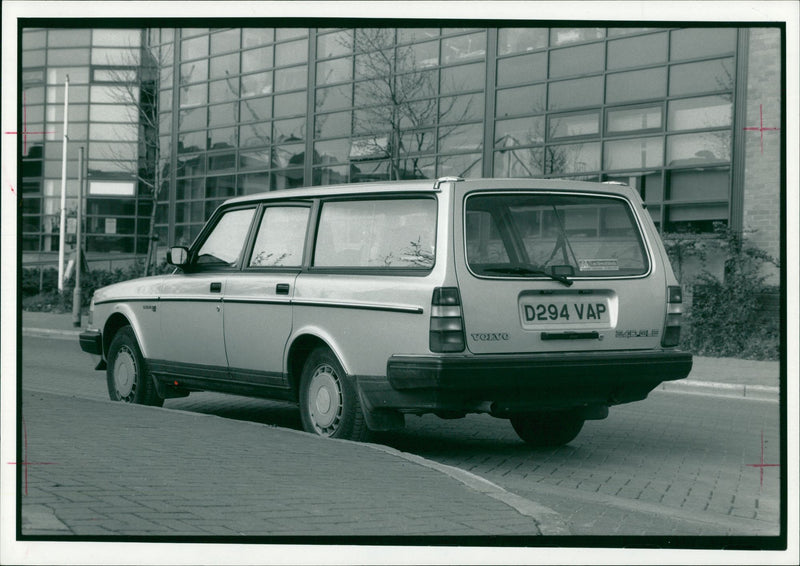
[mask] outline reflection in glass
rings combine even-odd
[[[551,46],[563,45],[571,43],[601,39],[605,36],[605,28],[551,28],[550,31]]]
[[[438,160],[438,175],[443,176],[460,176],[466,178],[477,178],[482,176],[482,158],[481,154],[468,154],[466,155],[460,155],[440,156]]]
[[[306,111],[306,97],[295,93],[289,93],[291,94],[277,95],[274,98],[274,114],[275,118],[302,114],[305,115]]]
[[[271,93],[273,88],[271,71],[264,72],[250,75],[241,76],[242,97],[248,97],[262,95]]]
[[[498,74],[497,79],[498,85],[502,86],[526,82],[530,82],[544,80],[547,78],[547,55],[543,52],[508,58],[498,61]]]
[[[642,130],[655,129],[660,129],[662,124],[662,106],[654,106],[652,107],[629,109],[619,109],[609,110],[606,118],[607,122],[606,127],[608,133],[615,133]]]
[[[268,28],[269,29],[251,28],[242,28],[242,46],[245,48],[261,45],[272,42],[274,39],[274,29]]]
[[[305,138],[305,126],[306,122],[305,117],[282,120],[276,120],[274,123],[274,136],[276,142],[289,141],[299,141]]]
[[[289,90],[302,89],[306,87],[307,67],[305,66],[275,70],[275,91],[285,91]]]
[[[702,163],[713,163],[721,161],[730,161],[731,135],[729,130],[719,132],[706,132],[702,133],[674,135],[667,138],[667,162],[668,166]]]
[[[592,142],[594,143],[572,144],[568,145],[548,146],[545,151],[546,165],[546,174],[582,173],[582,172],[600,170],[600,142]]]
[[[716,200],[727,201],[729,196],[730,170],[726,168],[709,168],[669,171],[669,187],[668,199],[673,200]]]
[[[343,30],[336,32],[318,36],[317,41],[317,57],[321,59],[339,55],[343,55],[352,51],[353,39],[353,30]]]
[[[668,113],[668,130],[680,130],[708,128],[730,126],[732,114],[732,95],[723,95],[698,98],[675,100],[669,102]]]
[[[720,59],[696,63],[675,65],[670,68],[670,96],[676,95],[726,90],[732,90],[734,74],[733,67],[733,59]]]
[[[544,116],[537,116],[507,120],[498,120],[495,124],[495,148],[508,147],[513,147],[521,145],[539,144],[544,143]]]
[[[729,53],[735,51],[737,30],[733,28],[687,28],[672,31],[670,54],[672,60],[701,58],[705,56]]]
[[[336,86],[317,89],[315,102],[317,111],[327,111],[345,108],[352,105],[352,85],[340,85]]]
[[[482,148],[483,134],[483,128],[481,123],[467,124],[439,128],[439,151],[444,152],[454,152],[473,151]]]
[[[664,97],[666,92],[666,67],[618,73],[607,75],[606,98],[606,103],[615,103]]]
[[[344,138],[314,143],[314,164],[346,163],[350,152],[350,142],[349,138]]]
[[[485,55],[485,49],[486,45],[485,32],[480,32],[472,34],[442,39],[442,55],[444,64],[476,59],[482,59]]]
[[[260,48],[242,52],[242,72],[245,73],[270,68],[273,66],[273,46],[267,46]]]
[[[592,77],[555,82],[549,83],[549,109],[556,110],[574,108],[585,106],[597,106],[602,103],[603,91],[603,76]]]
[[[527,148],[523,149],[508,149],[494,152],[494,176],[499,177],[533,177],[542,176],[544,169],[544,150],[541,148]]]
[[[271,117],[272,115],[272,97],[262,97],[264,98],[252,99],[243,99],[240,104],[241,122],[262,121]]]
[[[599,112],[596,111],[591,113],[560,116],[549,116],[549,137],[553,139],[569,137],[593,135],[599,134]]]
[[[500,55],[529,51],[546,47],[548,40],[548,28],[504,28],[499,30],[498,37],[498,51]]]
[[[628,38],[608,42],[608,69],[619,69],[629,67],[635,67],[666,62],[668,33],[660,33]]]
[[[269,149],[263,149],[261,150],[255,150],[241,151],[239,155],[239,168],[242,170],[265,170],[270,168],[271,164],[271,153]]]
[[[331,137],[348,134],[351,126],[351,111],[317,115],[315,119],[315,136],[320,138]]]
[[[209,99],[214,102],[234,101],[239,96],[239,81],[237,76],[221,80],[213,81],[209,83]]]
[[[485,79],[485,65],[482,63],[445,68],[441,70],[441,94],[472,90],[480,90],[484,87]]]
[[[663,137],[630,139],[615,141],[609,141],[605,143],[604,165],[606,169],[630,169],[660,167],[663,163]]]
[[[240,126],[240,145],[243,147],[247,147],[268,145],[271,140],[271,123],[267,122],[268,123],[257,123]]]
[[[308,54],[308,41],[305,39],[297,41],[275,45],[275,62],[276,66],[292,65],[306,62]]]
[[[210,59],[210,78],[212,79],[235,75],[239,74],[239,53],[234,53],[228,55],[217,57]]]
[[[237,142],[236,135],[237,130],[234,126],[227,128],[222,128],[210,130],[208,132],[208,149],[215,149],[229,147],[236,147]]]
[[[317,64],[317,84],[322,85],[352,80],[353,76],[352,59],[348,57],[344,58],[321,62]]]
[[[523,114],[538,113],[545,111],[545,99],[546,95],[545,84],[515,88],[499,90],[497,93],[496,115],[499,117],[504,117]]]
[[[240,34],[240,29],[232,29],[226,31],[215,33],[210,35],[211,47],[211,54],[219,54],[237,50],[240,46],[239,38]]]
[[[453,97],[441,97],[439,105],[439,123],[458,122],[482,119],[484,107],[484,97],[482,93],[463,95]],[[435,118],[433,113],[435,110],[435,100],[418,103],[416,107],[420,110],[413,114],[418,118],[413,125],[418,126],[431,124]],[[429,113],[427,107],[429,104],[431,107]]]
[[[605,54],[602,44],[587,45],[553,50],[550,53],[550,77],[552,78],[583,74],[587,74],[604,70]]]

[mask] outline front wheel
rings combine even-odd
[[[133,331],[130,326],[125,326],[119,330],[113,339],[109,348],[107,364],[107,383],[110,400],[115,401],[154,406],[162,406],[164,401],[156,392],[152,376],[148,371]]]
[[[551,413],[537,413],[511,416],[510,420],[513,427],[519,437],[531,446],[540,447],[554,447],[567,444],[577,436],[583,427],[584,419],[572,412],[555,412]]]
[[[302,372],[299,392],[301,417],[304,430],[321,436],[361,441],[366,440],[368,431],[356,388],[352,381],[345,373],[335,356],[326,348],[318,348],[311,353],[305,364]]]

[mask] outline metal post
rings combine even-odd
[[[60,234],[58,264],[58,290],[59,294],[63,292],[64,264],[64,253],[66,230],[66,179],[67,157],[67,149],[68,135],[67,131],[68,125],[68,98],[69,76],[67,75],[65,80],[63,141],[62,156],[62,172],[60,212]]]
[[[84,192],[83,188],[84,178],[83,174],[84,166],[84,149],[82,145],[79,149],[78,174],[78,198],[77,211],[76,234],[75,275],[75,285],[73,295],[73,304],[72,308],[73,320],[73,326],[77,327],[81,327],[81,292],[80,279],[82,267],[82,233],[83,211],[83,204]]]

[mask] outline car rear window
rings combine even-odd
[[[314,267],[327,267],[394,269],[428,269],[433,268],[435,253],[436,211],[437,202],[432,198],[408,198],[332,201],[322,203],[314,257]]]
[[[475,275],[501,277],[525,277],[555,273],[572,276],[612,277],[642,275],[648,271],[649,266],[640,231],[629,203],[622,198],[590,195],[518,192],[514,193],[477,194],[468,196],[465,206],[465,236],[467,263]]]

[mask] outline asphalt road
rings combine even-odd
[[[477,474],[514,493],[557,511],[575,535],[693,535],[746,536],[779,534],[780,467],[761,465],[779,463],[779,405],[774,402],[661,392],[655,392],[645,401],[612,408],[608,420],[587,422],[581,434],[567,446],[556,449],[532,450],[519,440],[508,422],[480,414],[448,422],[433,416],[407,417],[405,431],[378,435],[374,441]],[[94,371],[92,359],[71,341],[26,337],[21,348],[23,389],[107,400],[105,373]],[[184,399],[167,400],[165,407],[299,429],[301,424],[296,408],[287,404],[201,392]]]

